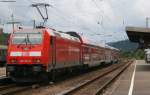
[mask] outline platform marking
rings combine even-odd
[[[129,91],[128,94],[128,95],[132,95],[133,94],[133,90],[135,77],[136,67],[137,61],[136,59],[135,64],[134,71],[132,75],[132,78]]]

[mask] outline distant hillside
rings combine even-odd
[[[109,45],[119,49],[122,51],[127,51],[125,52],[129,51],[132,51],[137,49],[138,45],[137,43],[133,43],[128,40],[125,40],[116,42],[108,43]]]

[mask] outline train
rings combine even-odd
[[[150,49],[146,49],[144,50],[145,52],[145,61],[146,63],[150,63]]]
[[[11,78],[14,81],[23,81],[27,82],[32,81],[44,81],[50,78],[55,75],[55,72],[60,71],[60,72],[66,70],[70,73],[72,69],[85,69],[90,68],[106,63],[116,63],[119,59],[119,50],[109,46],[100,46],[92,44],[89,43],[84,41],[83,37],[82,37],[77,33],[72,31],[66,32],[57,31],[54,29],[42,27],[38,27],[35,29],[19,29],[10,35],[7,53],[7,61],[6,72],[7,76]]]
[[[6,65],[6,61],[7,51],[7,45],[0,45],[0,67],[2,67]]]

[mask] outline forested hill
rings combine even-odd
[[[138,45],[137,43],[133,43],[128,40],[124,40],[122,41],[115,42],[109,43],[108,42],[109,45],[119,49],[122,51],[129,52],[127,51],[132,51],[137,49]]]

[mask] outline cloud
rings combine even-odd
[[[112,0],[17,0],[17,3],[5,4],[0,3],[0,12],[3,12],[3,14],[0,14],[2,18],[6,20],[6,21],[10,20],[10,16],[13,12],[14,14],[16,19],[22,22],[26,25],[32,25],[32,20],[35,19],[37,23],[38,22],[42,21],[42,20],[39,14],[35,8],[30,7],[31,4],[37,2],[45,2],[50,4],[53,6],[48,8],[49,18],[47,25],[49,27],[55,28],[56,30],[69,31],[76,31],[82,34],[83,34],[91,40],[94,41],[97,39],[101,42],[101,40],[106,40],[106,42],[112,41],[123,40],[127,38],[125,31],[125,26],[129,25],[140,26],[145,26],[145,17],[150,16],[150,11],[149,13],[150,5],[149,7],[150,1],[146,0],[118,0],[120,1]],[[103,36],[97,35],[95,34],[100,34],[98,33],[103,34]],[[111,37],[107,37],[107,35],[112,35]]]
[[[150,1],[148,0],[137,0],[135,3],[134,8],[136,13],[140,14],[140,16],[146,16],[144,17],[149,16],[150,16],[150,12],[148,12],[150,8]]]

